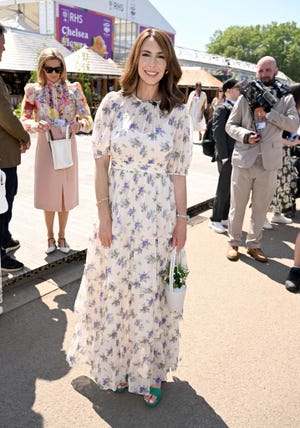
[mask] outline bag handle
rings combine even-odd
[[[177,253],[176,247],[172,249],[170,262],[169,275],[169,291],[172,292],[173,290],[174,276],[174,272],[176,257],[176,251]]]
[[[174,282],[174,269],[176,265],[176,259],[179,264],[181,263],[182,255],[182,254],[181,250],[177,252],[177,247],[176,247],[172,249],[170,262],[169,277],[169,291],[171,291],[172,292],[174,288],[173,286]]]
[[[68,124],[66,128],[66,139],[70,139],[70,135],[71,137],[70,132],[70,125]]]
[[[48,135],[48,140],[50,140],[51,139],[53,142],[54,138],[51,128],[50,127],[49,131],[50,139],[49,137]]]
[[[66,128],[66,137],[64,138],[69,139],[70,139],[70,125],[68,124]],[[49,132],[50,136],[52,141],[55,141],[53,135],[51,128],[50,127]],[[49,141],[49,138],[48,139]]]

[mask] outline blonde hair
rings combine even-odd
[[[45,48],[40,54],[38,59],[37,68],[37,79],[41,86],[45,86],[47,82],[46,74],[44,68],[45,65],[48,60],[59,60],[61,64],[62,71],[60,75],[60,80],[61,80],[63,84],[67,79],[66,65],[64,59],[63,55],[56,49],[54,48]]]
[[[177,86],[177,84],[182,74],[181,68],[176,56],[172,43],[167,33],[163,31],[149,28],[139,34],[132,47],[127,60],[123,74],[120,80],[122,87],[123,96],[130,96],[136,92],[139,80],[138,67],[142,46],[145,40],[152,37],[160,47],[164,56],[166,63],[166,72],[159,83],[159,90],[161,94],[160,110],[171,112],[175,105],[178,104],[183,103],[184,95]]]

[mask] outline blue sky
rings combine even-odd
[[[295,21],[300,28],[300,0],[253,0],[246,2],[241,2],[241,0],[213,0],[209,1],[197,0],[149,0],[153,5],[176,31],[175,45],[181,47],[187,47],[198,50],[205,51],[205,46],[210,40],[216,30],[223,30],[232,25],[244,26],[257,25],[266,25],[272,22],[282,23]]]

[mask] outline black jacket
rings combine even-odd
[[[235,140],[228,135],[225,130],[225,126],[231,112],[233,105],[227,100],[222,104],[218,105],[215,109],[213,113],[212,125],[212,129],[213,137],[215,141],[215,158],[220,161],[223,159],[231,159],[232,153],[234,148]]]

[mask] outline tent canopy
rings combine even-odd
[[[1,71],[32,71],[36,70],[37,62],[40,52],[46,48],[56,48],[65,57],[71,52],[67,49],[52,36],[42,35],[38,33],[12,28],[7,28],[7,32],[5,34],[5,50],[3,54],[0,67]]]
[[[82,48],[70,54],[65,60],[68,72],[75,73],[84,73],[92,75],[106,75],[114,77],[119,77],[122,73],[121,69],[117,67],[113,61],[104,59],[102,56],[90,48],[86,47],[82,47]]]
[[[107,60],[102,57],[91,49],[84,47],[73,53],[72,53],[52,36],[42,35],[38,33],[14,28],[7,28],[5,35],[5,50],[2,56],[1,66],[0,67],[1,71],[32,71],[36,70],[38,57],[41,51],[46,48],[56,48],[64,57],[66,64],[67,72],[76,73],[83,73],[99,76],[106,76],[119,77],[122,72],[112,60]]]
[[[179,86],[194,87],[196,82],[201,82],[203,89],[215,89],[223,87],[223,82],[216,78],[204,69],[197,67],[182,67],[182,76],[179,82]]]

